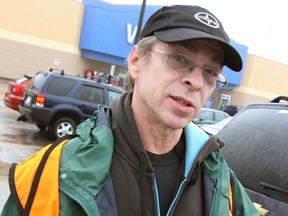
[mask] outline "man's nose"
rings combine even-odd
[[[194,67],[189,69],[189,73],[187,73],[184,79],[186,84],[193,88],[198,89],[202,88],[205,82],[203,75],[202,68],[198,67],[199,66],[194,66]]]

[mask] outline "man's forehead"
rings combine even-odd
[[[191,40],[175,43],[171,43],[168,45],[169,47],[185,49],[189,50],[189,51],[197,53],[199,50],[200,49],[204,47],[207,48],[211,49],[211,52],[214,52],[215,54],[218,58],[223,60],[224,58],[224,52],[223,48],[219,42],[212,40],[202,39],[204,40]]]

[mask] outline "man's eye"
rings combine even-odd
[[[190,62],[190,61],[187,57],[177,54],[171,54],[171,57],[175,59],[173,60],[175,60],[180,63],[187,64],[191,63]]]
[[[216,72],[216,70],[212,68],[204,68],[203,71],[207,74],[212,75],[210,76],[217,77],[218,76],[218,72]]]

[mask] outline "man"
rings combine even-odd
[[[237,215],[259,215],[245,191],[218,151],[224,144],[215,136],[210,137],[191,122],[212,93],[216,86],[225,84],[226,80],[221,72],[224,65],[236,71],[242,70],[242,62],[238,53],[229,43],[229,39],[221,23],[212,13],[201,7],[180,5],[161,8],[150,17],[141,33],[139,42],[133,47],[128,59],[128,66],[131,90],[123,94],[119,101],[115,102],[110,110],[100,109],[94,117],[79,125],[77,129],[77,137],[69,141],[62,149],[59,174],[60,199],[58,194],[57,180],[46,180],[54,176],[58,177],[58,170],[54,173],[52,168],[44,168],[37,192],[29,193],[29,198],[21,194],[26,193],[26,181],[21,182],[18,178],[27,167],[31,159],[12,169],[10,176],[14,176],[11,189],[11,194],[1,215],[14,215],[34,212],[40,215],[134,215],[180,215],[210,215],[214,216]],[[59,160],[54,159],[46,163],[47,167]],[[32,194],[36,193],[33,203]]]

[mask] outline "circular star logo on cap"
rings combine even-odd
[[[197,20],[206,25],[213,28],[219,28],[219,24],[216,18],[213,16],[207,13],[203,12],[200,12],[194,15],[194,16]]]

